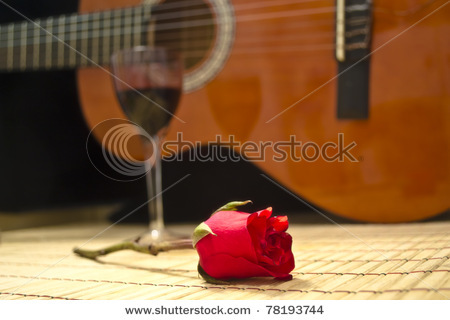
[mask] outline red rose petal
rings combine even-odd
[[[276,277],[277,280],[281,280],[285,281],[292,280],[293,276],[290,274],[288,274],[288,275],[280,277]]]
[[[254,249],[250,235],[247,229],[247,218],[251,214],[234,211],[222,211],[215,214],[205,222],[217,236],[211,234],[203,238],[195,246],[201,258],[212,254],[222,253],[237,257],[243,257],[248,260],[256,262],[257,261],[255,249]]]
[[[242,278],[257,277],[272,276],[278,278],[284,278],[289,276],[289,274],[271,271],[257,264],[251,262],[243,258],[239,257],[236,258],[226,254],[217,254],[205,258],[200,264],[207,274],[217,279],[222,279],[224,280],[234,278]]]
[[[271,236],[273,237],[279,238],[280,241],[279,246],[266,248],[265,252],[270,258],[270,263],[263,262],[261,260],[261,265],[270,270],[275,272],[279,272],[287,274],[294,269],[295,265],[294,257],[291,250],[292,242],[292,237],[287,233],[286,232],[274,234]]]
[[[269,222],[271,227],[276,231],[285,231],[288,229],[288,225],[289,225],[287,216],[277,216],[270,218]]]
[[[252,240],[253,245],[255,249],[258,261],[263,254],[262,245],[265,243],[260,243],[265,241],[266,235],[266,220],[267,222],[266,213],[263,209],[264,213],[263,214],[259,214],[263,211],[253,213],[248,217],[247,224],[247,229]]]

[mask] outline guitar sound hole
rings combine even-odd
[[[156,10],[153,11],[154,27],[153,40],[156,45],[165,46],[182,52],[185,59],[185,67],[188,71],[193,69],[203,61],[207,57],[213,46],[216,35],[216,30],[215,21],[210,6],[203,1],[199,0],[182,1],[176,0],[168,0],[158,5]]]

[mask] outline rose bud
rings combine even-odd
[[[251,214],[238,211],[231,211],[238,205],[246,204],[247,202],[233,202],[216,211],[208,220],[198,226],[194,232],[193,243],[200,257],[199,266],[199,273],[208,281],[217,279],[224,280],[234,278],[263,277],[270,276],[287,280],[293,278],[289,273],[295,268],[294,258],[291,250],[292,238],[286,231],[288,227],[288,221],[286,216],[277,216],[271,217],[272,207]]]

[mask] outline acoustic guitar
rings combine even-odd
[[[293,159],[277,161],[275,150],[266,150],[265,160],[254,163],[279,183],[318,207],[342,216],[363,221],[382,222],[410,221],[427,218],[448,210],[450,203],[450,66],[448,59],[450,52],[450,6],[448,1],[438,0],[388,1],[275,0],[254,1],[234,0],[167,0],[162,2],[126,0],[80,0],[79,13],[0,25],[0,70],[7,72],[27,70],[78,69],[78,93],[86,120],[91,128],[106,119],[124,117],[116,99],[107,69],[111,53],[121,48],[146,44],[164,45],[183,51],[186,68],[184,83],[185,92],[176,116],[183,121],[173,120],[167,139],[174,140],[181,131],[185,140],[205,143],[216,139],[216,135],[242,142],[290,141],[292,136],[304,145],[309,142],[321,146],[331,143],[355,144],[351,151],[353,159]],[[344,55],[351,56],[353,49],[367,52],[365,63],[369,62],[367,112],[361,117],[338,117],[336,102],[339,92],[338,62]],[[140,151],[138,147],[134,152],[138,158]]]

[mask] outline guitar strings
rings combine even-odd
[[[245,11],[257,9],[267,8],[271,8],[288,5],[296,5],[305,3],[316,2],[314,3],[322,2],[326,2],[328,6],[334,8],[334,6],[330,6],[330,2],[334,2],[335,1],[323,0],[286,0],[282,1],[280,0],[264,1],[258,0],[258,1],[242,4],[234,4],[230,3],[230,6],[233,12],[236,13],[240,11]],[[162,5],[167,9],[183,9],[189,7],[202,5],[206,5],[217,2],[213,0],[191,0],[189,1],[163,2]],[[205,11],[207,13],[211,12],[209,9]],[[432,1],[437,1],[435,0],[429,0]]]
[[[324,44],[293,45],[289,46],[271,46],[267,47],[261,46],[251,46],[244,48],[234,48],[232,55],[234,56],[251,55],[259,53],[268,54],[292,53],[305,52],[311,52],[311,54],[316,54],[320,51],[325,51],[328,56],[334,49],[334,44],[330,43]],[[205,57],[205,50],[198,48],[195,50],[191,48],[191,49],[182,55],[186,58],[201,58]],[[103,64],[107,63],[110,58],[110,54],[102,55],[99,54],[93,62]],[[52,52],[51,57],[53,61],[61,57],[58,53]],[[27,54],[26,61],[29,62],[33,59],[33,55]],[[5,58],[6,54],[0,54],[0,60]],[[86,51],[81,53],[86,55]],[[62,59],[66,60],[67,56]]]
[[[330,51],[334,50],[334,44],[330,43],[325,44],[320,44],[298,45],[284,46],[280,47],[276,46],[270,46],[266,47],[262,46],[250,46],[246,48],[237,48],[233,50],[232,54],[233,56],[246,55],[252,55],[258,53],[263,53],[267,54],[272,53],[292,53],[303,52]],[[197,48],[191,48],[183,54],[183,58],[201,58],[205,56],[205,52],[207,48],[203,48],[199,47]],[[102,62],[102,64],[110,60],[110,54],[105,55],[100,55],[92,62],[98,63]],[[50,56],[54,61],[61,56],[57,53],[53,52]],[[34,58],[28,53],[26,58],[28,62]],[[6,53],[0,53],[0,60],[6,57]],[[82,52],[82,53],[86,55],[86,52]],[[66,56],[64,59],[67,60]]]
[[[287,13],[288,15],[300,16],[314,14],[316,13],[310,10],[327,10],[327,12],[334,12],[335,6],[329,6],[327,7],[319,7],[297,10],[294,12],[291,10],[277,11],[277,14],[270,13],[266,13],[264,17],[261,17],[261,20],[287,17],[282,15],[280,17],[279,13]],[[208,9],[199,9],[187,11],[191,14],[184,14],[180,15],[180,12],[158,14],[159,18],[159,21],[171,20],[182,17],[187,18],[202,15],[207,15],[212,13],[211,9],[207,8]],[[79,20],[75,22],[76,25],[80,25],[88,27],[91,23],[105,20],[102,18],[97,20],[93,19],[83,21]],[[114,12],[115,10],[123,12],[146,7],[141,5],[141,6],[128,7],[112,10],[104,10],[107,11]],[[91,12],[89,13],[80,13],[82,14],[74,13],[73,15],[80,17],[85,15],[92,17],[97,12]],[[245,20],[252,21],[259,20],[259,17],[255,18],[254,18],[252,14],[245,16]],[[296,4],[304,2],[313,2],[318,0],[308,0],[306,1],[288,1],[287,4]],[[233,14],[241,10],[235,9],[240,6],[238,5],[231,7],[230,13]],[[198,7],[198,0],[193,0],[186,3],[193,3]],[[35,20],[40,20],[44,21],[51,17],[44,17],[40,18],[36,18]],[[191,6],[185,5],[186,2],[179,1],[183,4],[183,8],[187,8]],[[90,30],[82,27],[82,29],[76,29],[80,31]],[[68,14],[64,17],[69,17],[73,14]],[[271,7],[276,7],[277,5],[272,4]],[[257,7],[264,7],[262,4]],[[275,0],[273,3],[279,4]],[[273,16],[269,15],[273,14]]]
[[[241,17],[236,17],[236,21],[253,21],[288,17],[293,16],[307,15],[321,13],[312,11],[310,10],[325,10],[328,12],[334,12],[334,7],[328,7],[324,8],[304,9],[295,11],[287,10],[275,13],[265,14],[262,16],[251,14]],[[83,28],[77,28],[77,32],[95,31],[93,24],[102,20],[102,19],[95,20],[91,19],[88,21],[81,21],[79,20],[75,22],[76,26],[81,25]],[[160,23],[159,27],[163,29],[171,29],[169,28],[177,29],[181,27],[191,26],[185,22],[181,23],[173,23]],[[158,19],[158,22],[162,22],[168,20],[172,20],[180,17],[180,13],[170,13],[166,14],[161,14],[162,18]],[[190,15],[188,14],[182,14],[183,18],[197,16],[203,14],[209,14],[212,12],[208,9],[206,9],[201,12],[195,11],[195,13]],[[22,39],[21,34],[21,30],[14,30],[14,35],[19,35],[19,37],[14,37],[13,40]],[[130,7],[117,10],[129,10],[144,7],[142,6],[138,6],[136,7]],[[8,30],[4,31],[4,24],[0,31],[0,33],[8,33]],[[183,4],[184,7],[188,7],[185,2],[181,1],[177,3]],[[111,28],[121,27],[117,24],[109,27]],[[198,21],[193,21],[192,24],[198,24]],[[47,18],[41,18],[43,23]],[[186,3],[195,3],[192,0]],[[133,23],[129,24],[124,26],[132,26]],[[34,38],[32,35],[27,38]],[[297,3],[295,2],[287,2],[285,3]],[[92,13],[87,13],[92,17]],[[32,26],[33,30],[37,26]],[[312,0],[304,1],[305,2],[309,2]],[[58,23],[54,20],[55,25]],[[197,5],[198,1],[194,1]],[[121,18],[117,20],[121,22]]]
[[[268,1],[270,0],[263,1],[259,0],[253,2],[242,4],[232,4],[233,9],[234,12],[264,8],[271,7],[271,8],[279,6],[300,4],[314,2],[316,3],[321,2],[325,2],[329,5],[331,1],[334,9],[336,1],[322,0],[278,0]],[[408,8],[403,10],[399,9],[396,10],[392,8],[383,7],[378,4],[372,8],[375,11],[385,13],[399,17],[401,17],[417,13],[419,11],[429,6],[434,3],[440,0],[428,0],[427,2],[418,4],[414,7]],[[164,5],[169,7],[173,5],[173,8],[182,8],[187,6],[184,4],[194,3],[198,4],[198,0],[191,0],[187,1],[181,0],[182,1],[170,2],[164,2]],[[202,3],[208,3],[215,2],[214,0],[202,0]]]
[[[244,11],[249,10],[267,8],[273,8],[279,6],[294,5],[313,2],[314,3],[325,2],[329,6],[331,1],[332,5],[333,4],[332,8],[335,8],[335,1],[325,0],[276,0],[268,1],[270,0],[263,1],[260,0],[248,3],[233,4],[230,0],[230,4],[232,7],[234,12]],[[421,10],[440,0],[428,0],[427,2],[418,4],[414,7],[401,10],[401,9],[396,10],[391,8],[383,7],[377,4],[373,9],[376,11],[386,13],[400,17],[416,13]],[[204,4],[216,3],[214,0],[179,0],[181,1],[164,2],[164,6],[168,8],[185,8],[193,4],[198,5],[200,1]]]
[[[277,13],[254,15],[238,16],[234,18],[236,23],[244,22],[259,21],[284,18],[297,17],[304,15],[313,16],[311,15],[329,14],[334,12],[334,8],[330,7],[331,8],[323,8],[306,12],[302,10],[294,11],[288,11]],[[158,31],[169,30],[179,30],[180,28],[184,28],[213,25],[219,25],[224,23],[210,19],[192,20],[194,21],[172,22],[160,23],[161,20],[158,19],[158,26],[157,24]],[[81,28],[76,30],[75,33],[90,33],[101,30],[106,28],[93,28],[93,21],[88,23],[84,22],[78,24],[85,26],[87,28]],[[132,21],[128,24],[124,23],[108,26],[108,30],[115,30],[135,26],[135,22]],[[15,40],[24,39],[21,35],[23,30],[14,29],[13,33],[14,37],[8,40]],[[8,30],[4,30],[4,26],[1,26],[0,34],[9,34]],[[27,31],[27,39],[33,39],[37,36],[28,36],[28,29]],[[73,33],[64,31],[63,34],[66,35]],[[334,22],[334,19],[329,19],[330,24]],[[114,33],[114,35],[119,35],[122,33]],[[36,25],[31,30],[38,28]],[[173,20],[175,16],[170,19],[165,20]],[[41,27],[47,27],[40,24]],[[58,26],[56,23],[53,27]],[[59,31],[54,33],[59,34]],[[68,28],[64,26],[66,30]]]
[[[126,24],[119,26],[117,25],[110,29],[110,36],[114,37],[134,34],[133,30],[135,25],[131,24]],[[43,38],[44,41],[38,41],[43,43],[50,42],[56,42],[57,40],[48,35],[43,33],[45,31],[40,31],[42,33],[37,36],[33,35],[33,36],[26,37],[26,45],[35,44],[36,40]],[[314,27],[318,25],[322,25],[329,24],[329,26],[333,26],[331,23],[332,19],[326,20],[322,19],[314,22],[310,21],[306,23],[302,21],[298,22],[295,22],[295,26],[291,21],[289,25],[291,29],[297,25],[308,26]],[[90,39],[95,38],[91,34],[101,29],[94,28],[90,28],[92,29],[87,29],[85,33],[86,37],[77,37],[76,40]],[[204,21],[204,23],[195,25],[191,23],[188,24],[184,23],[182,24],[186,29],[189,27],[193,27],[213,25],[209,19]],[[15,44],[22,45],[24,37],[19,36],[8,40]],[[160,32],[164,30],[160,25],[156,26],[156,31]],[[179,40],[183,38],[176,38],[176,36],[180,34],[177,32],[172,35],[176,35],[175,36],[174,40]],[[181,24],[171,25],[171,29],[176,29],[177,26]],[[21,35],[20,30],[16,30],[15,35]],[[3,41],[6,45],[0,45],[0,47],[6,47],[7,41]],[[132,32],[120,32],[127,29]],[[164,36],[172,37],[166,32]],[[60,35],[60,33],[56,32],[55,35]],[[162,26],[167,28],[167,24]],[[246,32],[250,29],[246,28]],[[309,34],[314,35],[313,32]]]
[[[293,23],[289,22],[290,31],[301,32],[301,29],[294,29],[294,27],[315,27],[321,25],[325,25],[332,26],[332,19],[326,20],[322,19],[322,20],[305,22],[303,21]],[[133,29],[134,25],[130,24],[128,25],[116,26],[110,29],[110,37],[129,36],[134,35]],[[30,36],[26,38],[25,44],[30,45],[36,44],[36,42],[43,43],[49,42],[54,43],[58,41],[47,34],[43,34],[43,30],[39,36]],[[24,38],[20,36],[8,41],[3,41],[4,45],[0,45],[0,47],[7,47],[9,41],[13,42],[14,46],[22,46]],[[91,39],[96,38],[91,34],[99,30],[92,28],[87,30],[86,37],[77,37],[76,40]],[[179,33],[175,32],[171,34],[166,32],[163,36],[174,40],[175,41],[184,39],[179,37]],[[183,23],[184,28],[193,27],[213,25],[210,20],[205,20],[205,23],[196,25]],[[316,35],[322,35],[319,33],[310,32],[308,36],[313,37]],[[164,30],[158,25],[156,28],[156,32]],[[246,35],[253,29],[249,28],[246,28]],[[175,30],[177,26],[171,25],[170,30]],[[120,32],[128,28],[129,32]],[[15,34],[20,35],[21,31],[16,31]],[[59,37],[60,33],[57,32],[54,34]],[[279,39],[278,34],[273,39]],[[69,37],[62,38],[67,41]],[[265,40],[269,40],[269,38],[265,36]]]
[[[267,19],[285,18],[289,16],[299,16],[300,13],[304,15],[327,13],[334,13],[334,7],[327,7],[323,8],[311,8],[304,10],[290,11],[286,17],[285,11],[267,14],[253,14],[245,16],[236,17],[237,22],[252,21],[257,21]],[[264,7],[270,7],[280,6],[287,3],[295,3],[316,2],[313,0],[305,0],[303,1],[269,1],[262,3],[248,3],[234,6],[234,11],[242,10],[246,10]],[[277,47],[276,50],[283,51],[287,51],[286,48],[291,48],[287,50],[307,50],[327,50],[333,47],[330,43],[334,42],[332,38],[330,42],[316,44],[304,46]],[[188,57],[204,56],[204,51],[197,51],[204,48],[200,46],[210,46],[209,39],[206,44],[202,44],[203,38],[194,39],[190,36],[189,40],[194,40],[198,46],[193,47],[189,46],[189,53],[187,49],[183,50]],[[179,26],[188,27],[193,27],[193,23],[197,26],[211,25],[211,19],[206,19],[204,24],[200,24],[196,21],[190,22],[191,25],[186,26],[186,22],[180,23],[160,24],[157,28],[165,27],[167,30],[179,28]],[[135,33],[120,32],[128,27],[132,29],[135,26],[131,18],[131,24],[126,24],[116,25],[111,28],[113,37],[132,35]],[[173,6],[177,5],[187,7],[187,4],[193,4],[198,5],[199,1],[181,1],[168,3]],[[94,32],[100,30],[95,28],[88,28],[94,25],[93,20],[89,23],[77,22],[88,29],[80,29],[88,32]],[[35,44],[37,38],[42,39],[42,34],[37,37],[33,36],[27,37],[25,44]],[[23,45],[23,37],[18,36],[8,40],[14,43],[19,39],[19,46]],[[173,19],[179,16],[178,12],[167,15],[162,21]],[[209,9],[202,11],[196,10],[190,17],[197,16],[202,13],[210,13]],[[267,48],[258,48],[252,47],[248,53],[252,53],[263,50],[266,52]],[[278,36],[273,39],[265,37],[263,41],[280,41]],[[136,10],[136,8],[142,8],[143,6],[125,8],[122,10]],[[174,33],[173,38],[174,42],[182,38],[177,38],[178,33]],[[233,53],[241,54],[246,53],[241,49]],[[431,0],[419,8],[421,8],[435,1]],[[50,42],[54,44],[57,40],[52,37]],[[315,33],[310,33],[310,37],[317,37]],[[93,35],[88,35],[87,39],[94,39]],[[297,40],[297,38],[291,37],[289,41]],[[22,34],[19,29],[14,34]],[[91,50],[93,46],[87,46],[87,50]],[[5,56],[7,52],[2,52],[0,56]],[[164,36],[170,37],[171,35],[166,33]],[[0,48],[8,47],[0,44]],[[62,36],[57,31],[56,36]],[[269,50],[274,51],[274,48],[270,47]],[[48,35],[44,35],[44,38],[47,39]],[[118,28],[119,32],[114,32]],[[312,21],[311,25],[316,24]],[[330,19],[329,21],[334,21],[334,19]],[[253,38],[256,42],[259,40]],[[57,56],[57,53],[51,56]],[[28,42],[33,39],[32,43]],[[189,16],[184,14],[184,17]],[[81,39],[78,36],[77,40]],[[407,11],[411,12],[412,10]]]
[[[257,1],[250,3],[231,5],[231,9],[232,13],[236,13],[240,11],[245,11],[270,7],[271,8],[288,5],[296,5],[304,3],[319,2],[325,2],[329,5],[325,7],[317,7],[302,9],[296,12],[305,12],[309,10],[320,9],[325,9],[335,12],[335,5],[330,6],[328,0],[301,0],[283,1],[279,0],[277,1]],[[439,0],[430,0],[427,2],[416,6],[410,9],[402,10],[394,10],[377,6],[373,8],[374,11],[383,12],[398,16],[403,16],[416,13],[433,3]],[[165,8],[186,8],[194,6],[199,6],[200,4],[206,4],[210,2],[215,2],[212,0],[209,1],[205,0],[192,0],[188,1],[181,1],[164,3]],[[160,15],[163,17],[167,17],[168,20],[181,17],[179,12],[169,13]],[[197,14],[207,14],[211,13],[211,9],[203,9],[199,10],[191,10]],[[117,10],[122,10],[139,7],[143,7],[142,4],[141,6],[127,7]],[[290,10],[278,11],[281,12],[293,12]],[[183,15],[183,17],[191,17],[188,15]],[[252,18],[248,20],[259,20]],[[304,13],[303,15],[308,15],[308,13]],[[298,13],[293,15],[298,16]],[[161,19],[162,22],[166,19]]]
[[[275,51],[273,47],[267,48],[262,47],[258,48],[252,47],[250,51],[245,52],[242,48],[234,52],[236,54],[252,53],[260,51],[268,51],[272,52],[277,51],[283,52],[290,51],[322,50],[332,50],[333,36],[334,33],[330,32],[330,39],[324,43],[318,43],[306,45],[282,47],[278,46]],[[202,43],[203,38],[194,38],[190,37],[190,43],[195,40],[196,46],[191,46],[187,49],[181,48],[184,52],[186,57],[200,57],[204,56],[204,50],[199,52],[199,50],[210,47],[210,42]],[[270,38],[266,36],[264,39],[265,44],[269,41],[283,41],[277,34],[275,37]],[[296,35],[290,37],[289,41],[305,38],[305,35],[296,32]],[[315,38],[321,37],[325,34],[324,33],[311,33],[307,34],[306,37]],[[177,33],[174,34],[175,37],[169,37],[170,34],[165,33],[164,38],[171,38],[177,42],[179,34]],[[310,23],[299,22],[304,27],[311,26],[315,26],[318,24],[309,22]],[[129,35],[126,33],[120,33],[114,32],[113,36],[124,35]],[[329,20],[322,20],[321,24],[325,25],[328,24]],[[285,42],[286,40],[286,32],[282,35]],[[91,50],[93,46],[87,46],[86,50]],[[59,56],[57,52],[51,55],[54,57]],[[292,23],[290,23],[291,28],[288,30],[301,31],[292,29]],[[256,43],[258,41],[256,38],[250,37],[250,39],[255,39]],[[105,60],[101,55],[97,58]],[[164,41],[168,45],[172,43]],[[246,29],[247,35],[249,29]]]
[[[303,28],[322,26],[326,26],[331,27],[333,26],[327,18],[322,20],[318,20],[313,22],[309,21],[290,22],[288,30],[296,32],[301,31],[300,29]],[[20,40],[27,39],[26,45],[35,44],[35,39],[46,38],[44,37],[50,38],[49,34],[44,34],[42,30],[40,36],[18,37],[8,40],[21,45]],[[128,29],[133,29],[134,25],[126,25],[111,29],[110,36],[114,37],[115,36],[133,35],[135,32],[120,32],[120,31]],[[169,33],[165,31],[164,35],[167,39],[176,40],[181,40],[184,38],[180,38],[178,32]],[[89,29],[89,34],[85,37],[80,36],[76,38],[76,40],[91,39],[96,37],[91,34],[101,29]],[[247,34],[252,33],[249,31],[260,31],[260,28],[252,28],[251,24],[249,27],[245,28],[245,33]],[[200,26],[213,26],[217,24],[206,23]],[[164,31],[157,26],[155,31]],[[316,34],[309,31],[309,36],[313,36]],[[40,43],[45,43],[48,41],[40,41]],[[190,25],[189,27],[198,27],[196,26]],[[58,35],[58,31],[54,34]],[[63,37],[67,39],[71,37]],[[20,34],[19,30],[16,33]],[[319,34],[322,32],[315,32]],[[8,41],[1,41],[5,43]],[[187,27],[183,29],[189,29]],[[113,32],[118,30],[119,32]],[[55,42],[55,40],[49,42]]]
[[[318,50],[326,50],[334,48],[334,35],[332,34],[322,33],[318,42],[297,45],[293,45],[291,39],[301,39],[303,38],[295,35],[285,38],[274,37],[260,41],[260,39],[253,39],[253,41],[246,41],[244,46],[242,43],[233,50],[233,55],[252,54],[259,51],[272,52],[305,51],[317,49]],[[213,42],[204,42],[202,38],[198,41],[191,41],[187,44],[183,43],[177,47],[182,51],[185,58],[203,57],[208,49],[213,46]],[[179,42],[171,42],[163,41],[157,44],[163,46],[171,46]],[[93,46],[87,46],[82,52],[85,54],[92,51]],[[27,48],[27,58],[30,59],[30,53],[34,52],[33,51],[31,46]],[[4,50],[0,50],[0,59],[8,54],[5,50]],[[52,50],[51,57],[57,57],[61,54]],[[63,44],[54,41],[51,45],[54,46]],[[328,35],[329,41],[324,41],[327,37]],[[308,39],[309,37],[305,35],[304,39]],[[113,49],[113,43],[109,46]],[[100,60],[105,58],[99,57]],[[115,50],[110,50],[108,51],[112,52]],[[105,56],[110,56],[110,53]]]
[[[325,2],[329,3],[335,1],[325,0],[267,0],[263,1],[259,0],[257,1],[244,3],[244,4],[231,4],[235,12],[247,10],[259,9],[264,8],[270,7],[270,8],[292,4],[298,4],[314,2]],[[215,0],[193,0],[185,1],[180,1],[163,2],[163,5],[168,8],[185,8],[187,3],[188,5],[194,4],[198,5],[199,3],[206,4],[215,3]]]
[[[323,8],[304,9],[295,11],[283,11],[276,13],[272,13],[260,15],[249,15],[236,18],[237,22],[279,18],[285,18],[289,16],[293,16],[308,15],[324,13],[330,13],[334,12],[334,7],[327,7]],[[288,4],[294,4],[310,2],[320,2],[322,1],[306,0],[301,1],[267,1],[262,3],[258,2],[242,5],[243,4],[234,6],[234,11],[251,9],[265,7],[273,7]],[[158,31],[170,29],[179,29],[181,25],[183,27],[204,26],[211,25],[211,19],[206,19],[200,23],[197,21],[193,21],[187,24],[185,23],[187,22],[166,24],[158,24]],[[128,35],[128,33],[122,32],[121,34],[120,29],[130,28],[134,27],[133,21],[129,24],[123,24],[121,20],[119,20],[122,24],[113,26],[111,30],[114,30],[112,36],[116,36]],[[198,0],[193,1],[185,1],[171,2],[164,5],[172,7],[189,7],[189,4],[200,5]],[[94,32],[101,29],[93,28],[95,21],[83,22],[78,23],[87,28],[76,29],[77,31],[81,30],[83,32]],[[181,15],[178,13],[164,14],[162,15],[167,15],[166,19],[158,19],[158,21],[170,20]],[[16,42],[18,40],[23,41],[22,33],[21,30],[16,30],[13,35],[19,34],[19,37],[15,37],[9,41]],[[210,9],[199,12],[199,10],[194,10],[195,14],[188,15],[184,14],[183,17],[196,16],[205,13],[210,13]],[[37,38],[41,39],[41,35],[36,36],[34,35],[26,38],[26,45],[30,44],[28,40],[33,40],[31,44],[35,44]],[[137,8],[142,8],[145,6],[137,6],[120,9],[117,10],[134,10]],[[116,28],[119,28],[119,32],[114,32]],[[93,37],[88,34],[88,38],[92,39]],[[55,42],[56,40],[50,39],[50,42]],[[288,12],[288,16],[284,13]],[[68,33],[64,32],[65,36]],[[60,35],[61,33],[56,32]]]
[[[335,8],[333,5],[329,7],[311,8],[298,10],[294,11],[290,10],[286,10],[276,13],[268,13],[261,15],[257,15],[253,14],[241,17],[236,17],[236,22],[265,20],[267,19],[284,18],[290,16],[296,16],[309,15],[334,12]],[[323,0],[307,0],[297,1],[272,1],[262,2],[258,1],[253,3],[241,4],[233,6],[233,12],[241,11],[258,8],[269,7],[274,7],[289,4],[295,4],[311,2],[323,2]],[[409,14],[418,11],[438,0],[429,0],[429,1],[410,10],[398,11],[391,11],[384,8],[378,8],[378,10],[387,11],[394,14],[401,15]],[[199,5],[199,0],[194,0],[192,1],[181,1],[165,4],[165,6],[171,6],[175,8],[186,8],[190,6],[189,4]],[[89,23],[77,21],[76,24],[88,27],[76,30],[85,31],[97,30],[95,29],[89,28],[89,25],[100,20],[90,20]],[[170,20],[179,17],[179,13],[169,13],[166,19],[162,19],[159,21]],[[141,6],[128,7],[116,10],[131,10],[145,7],[141,5]],[[202,12],[194,11],[197,12],[191,16],[194,16],[201,14],[208,14],[212,11],[206,9]],[[184,24],[176,24],[172,23],[171,28],[178,28],[186,25]],[[1,27],[0,33],[8,33],[8,29],[4,32]],[[23,39],[20,36],[12,39],[14,40]],[[183,15],[183,17],[191,17],[188,15]],[[279,15],[284,13],[287,12],[287,15]],[[92,13],[87,13],[87,15],[92,15]],[[20,31],[18,31],[13,34],[20,33]],[[325,12],[319,12],[323,10]],[[334,19],[330,20],[334,22]]]

